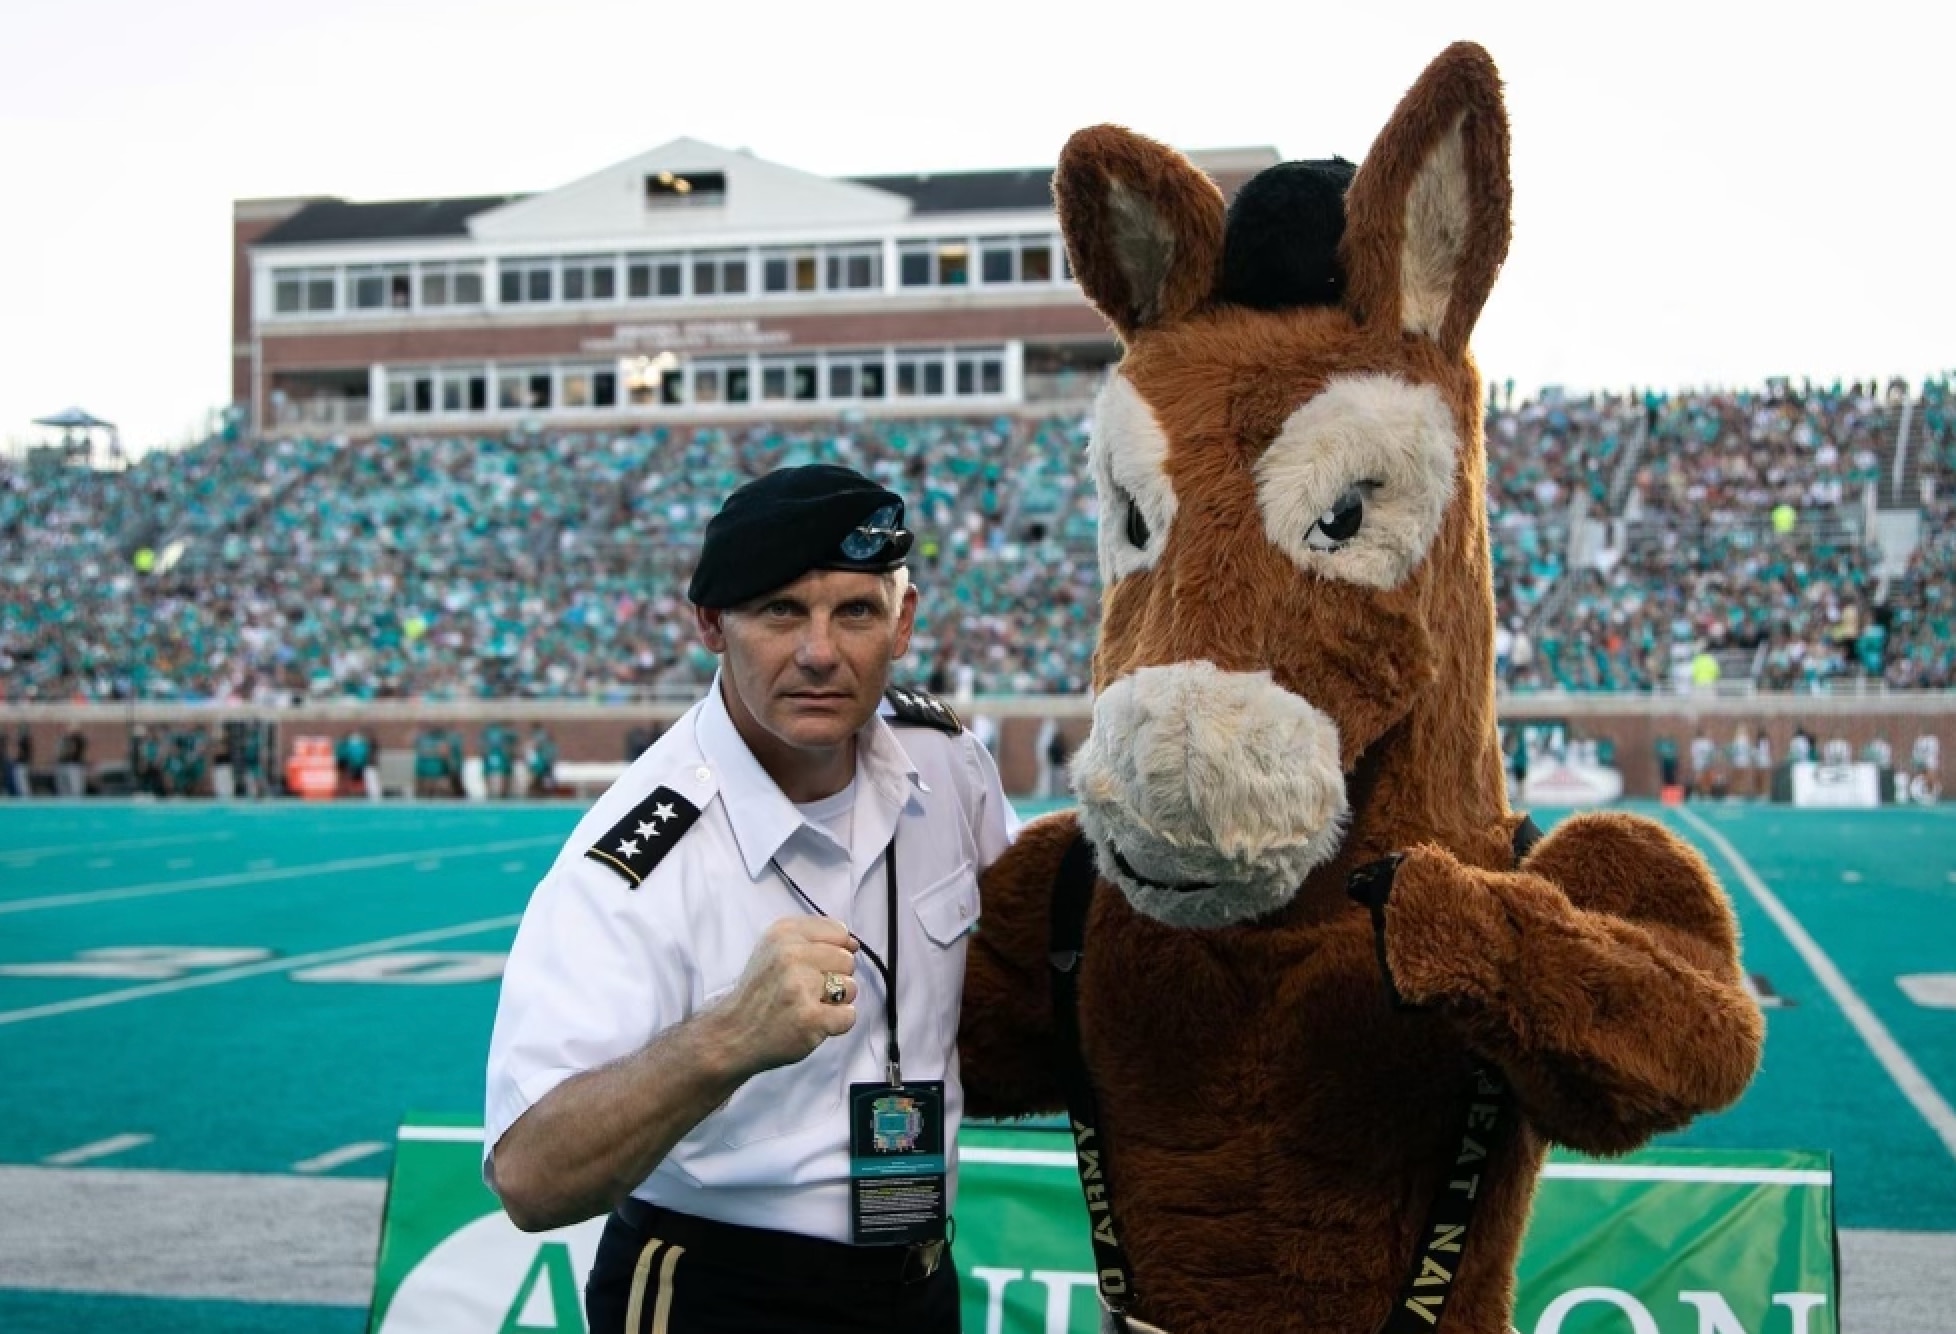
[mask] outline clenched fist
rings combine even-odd
[[[730,1033],[729,1043],[736,1060],[749,1074],[799,1062],[828,1038],[850,1031],[856,1020],[855,940],[840,923],[825,917],[793,917],[775,921],[760,938],[735,989],[715,1007]],[[843,998],[840,1004],[823,999],[829,973],[842,980]]]

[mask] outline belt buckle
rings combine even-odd
[[[941,1267],[947,1244],[942,1238],[926,1242],[913,1243],[906,1248],[903,1278],[905,1283],[922,1281],[931,1277]]]

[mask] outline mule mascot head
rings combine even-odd
[[[1176,151],[1111,125],[1078,132],[1062,152],[1054,187],[1073,272],[1124,342],[1124,356],[1096,403],[1091,454],[1101,498],[1100,555],[1105,586],[1093,729],[1072,770],[1101,869],[1138,911],[1174,925],[1215,926],[1267,916],[1390,839],[1385,823],[1414,824],[1469,849],[1504,834],[1505,793],[1493,711],[1493,602],[1486,526],[1480,380],[1467,345],[1510,241],[1508,130],[1495,67],[1477,46],[1449,48],[1408,94],[1354,176],[1346,163],[1286,164],[1250,181],[1229,210],[1216,186]]]

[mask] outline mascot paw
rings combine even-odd
[[[1347,894],[1370,913],[1380,969],[1391,1003],[1398,1009],[1419,1008],[1463,989],[1472,992],[1493,984],[1493,969],[1511,953],[1513,944],[1505,918],[1480,877],[1443,848],[1425,845],[1358,867],[1348,879]]]

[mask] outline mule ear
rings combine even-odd
[[[1225,205],[1218,186],[1176,150],[1116,126],[1102,125],[1075,132],[1062,150],[1052,187],[1070,263],[1088,298],[1112,322],[1125,342],[1144,329],[1179,321],[1206,301],[1214,289],[1222,251]]]
[[[1498,72],[1488,54],[1476,44],[1458,42],[1437,56],[1400,103],[1363,162],[1347,194],[1347,224],[1341,247],[1349,306],[1367,326],[1429,337],[1450,357],[1461,357],[1508,249],[1512,227],[1508,128]]]

